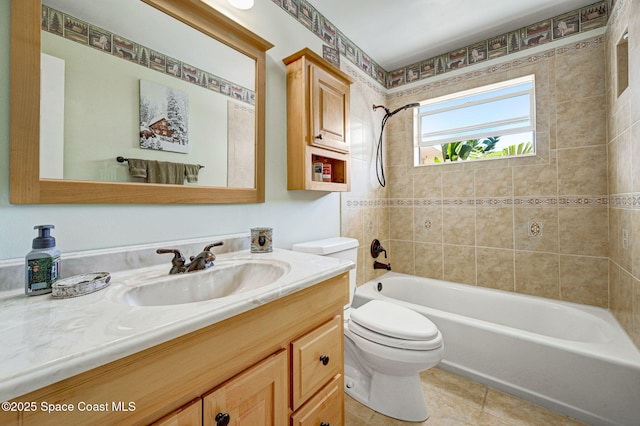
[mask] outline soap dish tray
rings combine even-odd
[[[93,273],[77,275],[57,281],[52,286],[52,298],[59,299],[77,297],[97,291],[109,286],[110,280],[111,278],[110,273],[102,272],[97,273]]]

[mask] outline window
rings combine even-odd
[[[534,75],[523,77],[423,101],[414,113],[415,141],[415,165],[425,165],[437,163],[510,157],[520,155],[531,155],[535,153],[535,116]]]

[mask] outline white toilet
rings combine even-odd
[[[375,299],[357,308],[350,308],[356,289],[356,270],[351,270],[350,275],[350,300],[344,311],[345,357],[345,392],[359,402],[380,413],[400,420],[417,422],[424,421],[429,417],[419,373],[435,366],[441,361],[443,354],[443,337],[433,322],[417,312],[399,305]],[[297,251],[351,260],[356,264],[358,241],[351,238],[338,237],[328,239],[296,244],[291,249]]]

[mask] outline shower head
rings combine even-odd
[[[389,114],[389,116],[392,116],[401,111],[411,108],[419,107],[421,105],[418,103],[412,103],[405,105],[402,107],[398,108]]]
[[[386,107],[382,105],[373,105],[373,109],[374,111],[379,108],[383,108],[385,111],[386,118],[388,118],[392,116],[401,111],[411,108],[419,107],[421,105],[418,103],[411,103],[398,108],[392,112]]]

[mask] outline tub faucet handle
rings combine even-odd
[[[387,253],[385,249],[382,246],[379,240],[378,239],[374,239],[371,244],[370,250],[372,258],[376,258],[378,257],[380,253],[384,253],[385,260],[387,257]]]

